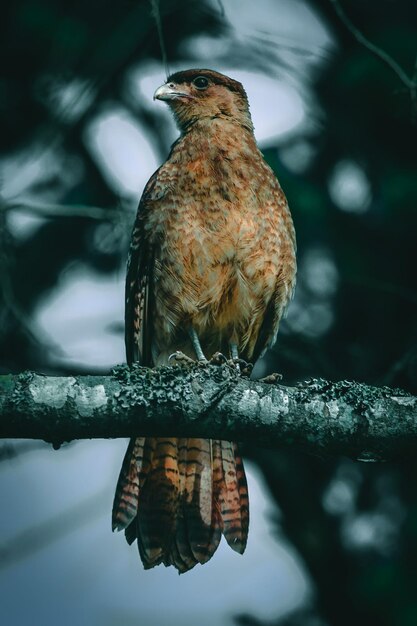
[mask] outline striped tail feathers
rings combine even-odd
[[[214,496],[212,466],[212,440],[182,438],[178,443],[179,456],[180,494],[180,502],[177,520],[176,535],[171,547],[169,558],[165,563],[174,565],[180,573],[190,570],[198,563],[203,564],[211,558],[220,543],[222,531],[222,521],[219,507]]]
[[[239,551],[242,555],[247,545],[249,526],[249,497],[248,488],[245,471],[242,458],[239,452],[238,443],[233,443],[235,461],[236,475],[240,500],[241,529],[242,535],[242,549]]]
[[[246,547],[249,523],[249,509],[247,484],[242,460],[238,452],[237,445],[232,442],[224,441],[214,441],[213,446],[213,471],[215,488],[216,492],[215,496],[218,501],[223,524],[223,534],[230,547],[242,555]]]
[[[207,545],[207,557],[204,562],[208,561],[216,551],[221,539],[223,531],[223,521],[219,504],[216,495],[214,479],[214,473],[213,469],[214,465],[213,447],[214,441],[209,439],[210,451],[210,465],[211,469],[210,473],[212,506],[211,517],[211,534],[210,539]]]
[[[137,511],[136,515],[125,529],[125,536],[128,543],[130,546],[138,537],[138,516],[140,496],[142,490],[146,479],[151,469],[157,441],[155,438],[145,438],[143,447],[142,458],[136,456],[136,464],[138,468],[138,490]]]
[[[179,480],[179,497],[180,501],[177,519],[177,523],[176,534],[171,546],[170,554],[165,565],[173,564],[181,574],[193,568],[198,562],[193,553],[190,543],[187,531],[187,525],[183,503],[185,496],[185,487],[187,467],[188,438],[180,438],[178,441],[178,458]]]
[[[135,439],[131,439],[124,458],[118,481],[113,504],[112,521],[112,530],[119,530],[126,529],[133,523],[136,518],[138,507],[140,481],[140,477],[145,475],[150,465],[150,457],[149,450],[145,451],[145,438],[139,438]]]
[[[193,556],[190,547],[188,552],[184,555],[184,553],[180,553],[178,546],[179,545],[178,538],[180,538],[180,542],[187,542],[186,536],[181,529],[181,527],[177,527],[177,534],[175,538],[172,542],[169,554],[164,558],[163,562],[165,566],[173,565],[180,574],[184,573],[190,570],[198,563]]]
[[[151,568],[167,559],[176,530],[176,524],[178,511],[179,495],[178,447],[176,438],[166,438],[164,439],[153,439],[156,443],[155,450],[153,455],[151,468],[147,475],[140,493],[140,505],[137,522],[137,532],[139,552],[145,569]]]
[[[195,559],[202,564],[206,563],[212,556],[220,543],[221,535],[220,518],[214,504],[213,489],[212,458],[212,441],[204,439],[188,439],[186,453],[184,489],[182,495],[182,507],[188,539]]]
[[[146,569],[162,563],[175,566],[180,573],[190,570],[198,563],[206,563],[216,551],[223,533],[230,546],[239,553],[243,553],[247,539],[249,516],[247,487],[243,465],[235,444],[229,442],[198,439],[150,438],[138,438],[130,442],[121,470],[113,507],[113,529],[124,529],[128,543],[132,543],[137,538],[141,559]]]

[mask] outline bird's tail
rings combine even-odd
[[[175,566],[180,573],[188,571],[198,563],[206,563],[215,552],[223,534],[231,547],[242,554],[246,547],[249,519],[248,495],[246,479],[242,461],[235,443],[223,441],[189,438],[139,438],[131,440],[124,459],[116,491],[113,508],[113,530],[125,529],[126,539],[130,543],[137,539],[141,559],[146,569],[162,563]]]

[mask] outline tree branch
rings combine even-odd
[[[140,435],[167,436],[195,436],[245,441],[268,447],[291,446],[319,455],[343,455],[362,460],[387,460],[417,453],[417,398],[400,390],[372,387],[358,383],[345,381],[334,383],[320,379],[308,381],[294,388],[241,378],[231,366],[195,366],[186,368],[178,366],[149,369],[137,366],[120,366],[107,376],[50,377],[29,373],[0,376],[0,437],[43,439],[58,446],[65,441],[84,438],[108,438]]]
[[[129,211],[122,207],[117,205],[111,208],[106,208],[87,205],[73,205],[51,204],[43,202],[37,202],[14,200],[6,200],[0,201],[0,214],[10,211],[20,211],[33,213],[39,217],[49,218],[72,217],[81,217],[99,220],[119,221],[125,219],[129,221],[133,221],[134,215],[132,211]]]
[[[417,87],[415,74],[411,79],[404,70],[388,53],[371,42],[352,22],[344,11],[338,0],[330,0],[334,7],[337,14],[341,20],[360,44],[369,50],[374,56],[378,58],[392,70],[393,70],[399,79],[410,92],[413,101],[415,98],[415,91]]]

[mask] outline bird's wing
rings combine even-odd
[[[285,197],[280,187],[274,193],[276,200],[276,204],[281,215],[282,229],[279,238],[279,243],[281,262],[280,268],[276,276],[275,282],[274,293],[267,304],[254,348],[253,353],[253,360],[254,362],[263,355],[268,348],[273,346],[276,340],[281,319],[285,314],[294,292],[296,273],[296,244],[295,233],[287,202]]]
[[[143,365],[148,366],[152,365],[152,324],[150,323],[152,314],[152,284],[153,262],[153,250],[146,236],[145,223],[149,206],[155,198],[155,190],[159,170],[157,170],[149,180],[141,197],[133,230],[128,258],[125,291],[125,342],[127,363],[138,362]]]

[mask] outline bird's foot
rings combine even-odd
[[[253,367],[252,363],[247,362],[243,359],[237,357],[228,360],[228,364],[234,369],[243,377],[250,377]]]
[[[283,377],[283,375],[278,373],[273,373],[271,374],[258,380],[257,382],[261,382],[267,384],[277,384]]]
[[[220,352],[215,352],[208,362],[211,365],[222,365],[228,363],[228,360],[226,356]]]
[[[168,362],[169,364],[185,366],[190,367],[196,363],[194,360],[182,352],[180,351],[176,351],[168,357]]]
[[[230,368],[244,377],[249,377],[251,373],[253,368],[253,364],[249,363],[244,360],[240,358],[227,358],[224,354],[220,352],[216,352],[207,363],[219,366],[227,364]]]
[[[204,367],[208,365],[213,365],[218,366],[227,365],[232,369],[239,373],[243,377],[250,377],[254,365],[239,358],[228,359],[223,353],[219,352],[214,353],[212,357],[208,360],[204,358],[195,360],[180,351],[176,351],[168,357],[168,363],[170,364],[191,367],[197,365]],[[268,380],[272,377],[268,377],[262,381],[273,383],[273,380]]]

